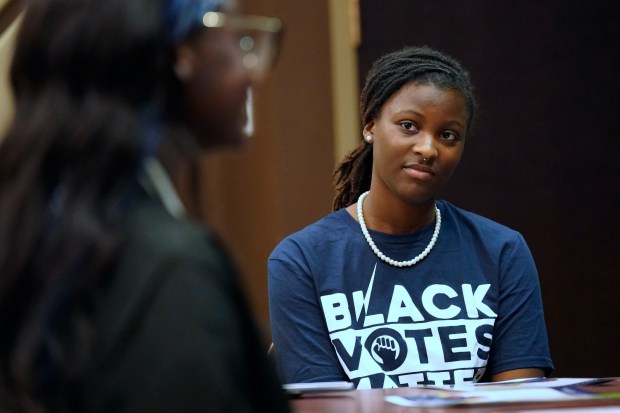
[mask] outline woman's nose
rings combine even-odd
[[[414,153],[418,155],[423,158],[435,158],[438,152],[432,134],[422,132],[417,135],[418,139],[416,139],[412,149]]]

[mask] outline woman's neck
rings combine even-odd
[[[203,215],[201,200],[201,193],[199,184],[200,180],[199,156],[172,142],[172,139],[179,139],[178,136],[171,139],[164,139],[157,154],[158,159],[167,173],[184,207],[186,216],[188,217],[200,219]]]
[[[391,193],[384,194],[371,190],[369,194],[364,200],[362,208],[364,218],[367,228],[386,233],[393,234],[402,234],[411,233],[419,230],[432,222],[435,218],[434,199],[418,203],[411,202],[395,196]],[[347,211],[357,220],[357,203],[347,208]]]

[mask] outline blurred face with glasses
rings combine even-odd
[[[225,146],[236,146],[242,144],[252,131],[251,94],[252,86],[263,79],[269,70],[276,56],[280,39],[281,23],[279,19],[268,17],[241,15],[236,10],[236,3],[232,0],[224,2],[218,11],[205,13],[202,17],[202,26],[176,47],[176,57],[175,72],[182,84],[183,98],[183,117],[189,129],[198,139],[201,147],[206,148]]]

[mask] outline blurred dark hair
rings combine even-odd
[[[406,47],[400,50],[387,54],[375,61],[367,76],[360,100],[362,127],[377,117],[386,101],[408,83],[431,84],[443,89],[452,89],[458,91],[464,98],[468,114],[467,132],[471,130],[477,107],[469,74],[455,59],[429,47]],[[337,195],[334,200],[333,206],[334,210],[346,207],[356,202],[359,196],[370,188],[373,158],[372,153],[372,145],[362,140],[361,144],[347,155],[337,167],[334,174]]]
[[[179,87],[172,73],[172,50],[166,44],[163,26],[163,0],[30,0],[21,26],[11,70],[11,79],[15,97],[15,117],[0,147],[0,387],[12,395],[16,410],[28,410],[30,403],[45,404],[48,395],[69,389],[79,381],[90,358],[89,345],[92,341],[90,314],[94,288],[104,282],[114,263],[118,244],[117,229],[125,206],[136,191],[138,172],[144,157],[156,147],[157,130],[174,121]]]

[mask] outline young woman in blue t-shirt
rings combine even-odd
[[[453,384],[483,380],[501,380],[542,376],[552,371],[536,268],[526,243],[518,232],[436,198],[459,164],[477,107],[468,74],[457,61],[433,49],[408,47],[380,58],[372,67],[361,95],[363,141],[336,169],[334,213],[283,240],[269,258],[269,289],[272,332],[279,372],[284,382],[301,382],[351,380],[358,388]]]

